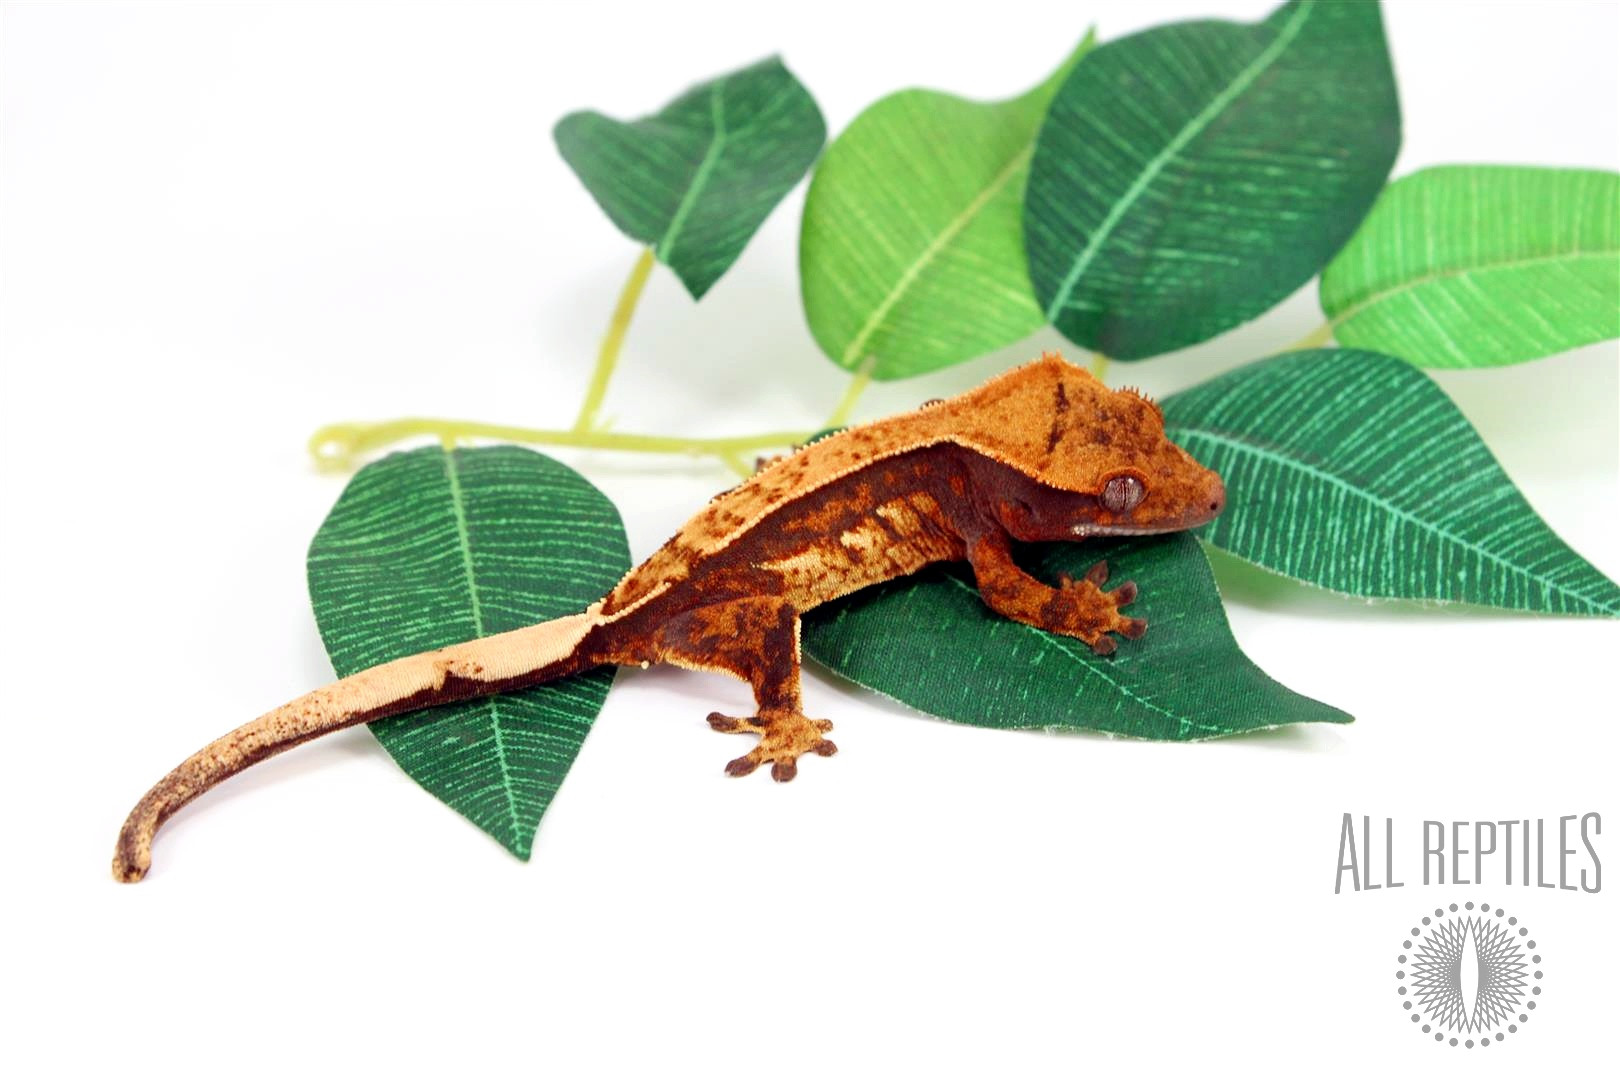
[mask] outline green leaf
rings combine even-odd
[[[589,111],[567,115],[555,126],[554,135],[562,156],[610,218],[626,235],[653,247],[658,259],[673,269],[694,298],[699,298],[724,274],[771,211],[813,163],[825,139],[825,125],[814,99],[776,57],[693,87],[654,115],[626,123]]]
[[[801,288],[807,320],[819,345],[836,364],[854,372],[870,361],[872,377],[882,380],[913,376],[967,360],[1019,340],[1046,322],[1030,288],[1020,228],[1024,187],[1037,129],[1057,86],[1095,42],[1090,33],[1064,63],[1041,84],[1017,98],[984,104],[930,90],[908,89],[883,98],[863,111],[829,147],[813,176],[804,211],[800,245]]]
[[[1310,279],[1348,238],[1375,199],[1393,163],[1400,139],[1399,109],[1378,4],[1295,0],[1256,25],[1203,21],[1166,25],[1098,47],[1058,90],[1038,137],[1025,200],[1024,229],[1032,283],[1048,320],[1072,341],[1119,359],[1136,359],[1195,344],[1262,313]]]
[[[1227,488],[1227,509],[1205,529],[1205,539],[1233,554],[1293,578],[1357,596],[1457,601],[1522,610],[1590,615],[1620,614],[1620,589],[1559,539],[1521,496],[1462,413],[1422,371],[1399,359],[1348,348],[1294,352],[1248,365],[1163,401],[1169,436],[1204,464],[1222,474]]]
[[[1061,571],[1077,578],[1099,558],[1107,558],[1115,580],[1134,579],[1142,591],[1129,612],[1148,621],[1148,632],[1139,641],[1120,641],[1115,656],[1100,658],[1080,642],[998,617],[982,602],[967,567],[937,567],[859,592],[806,614],[802,640],[807,653],[842,676],[938,717],[985,727],[1095,730],[1150,739],[1194,740],[1302,722],[1348,722],[1348,714],[1292,692],[1268,677],[1240,651],[1230,632],[1208,562],[1196,540],[1183,534],[1125,541],[1033,545],[1023,549],[1022,562],[1036,576],[1053,581]]]
[[[1620,336],[1620,174],[1605,171],[1504,166],[1444,166],[1423,170],[1391,183],[1355,236],[1323,273],[1320,295],[1338,343],[1393,353],[1426,367],[1449,368],[1511,364]]]
[[[538,453],[515,447],[450,450],[428,448],[390,456],[363,469],[352,479],[311,543],[307,564],[309,585],[321,636],[340,677],[388,660],[578,612],[607,593],[630,565],[624,530],[612,502],[574,471]],[[532,689],[423,710],[369,725],[386,749],[411,778],[525,860],[538,823],[576,755],[612,683],[612,669],[601,669]]]

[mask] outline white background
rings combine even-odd
[[[428,414],[561,427],[571,420],[615,294],[635,255],[563,166],[548,130],[570,108],[648,112],[692,82],[781,50],[838,130],[879,95],[912,84],[1003,97],[1039,80],[1095,19],[1104,40],[1179,16],[1259,17],[1264,2],[1017,4],[967,5],[689,3],[591,6],[7,3],[3,23],[3,315],[4,897],[0,1062],[11,1075],[411,1075],[500,1069],[500,1075],[1071,1075],[1184,1071],[1359,1075],[1369,1068],[1498,1074],[1613,1065],[1615,895],[1498,888],[1331,893],[1340,814],[1394,815],[1408,837],[1423,819],[1550,817],[1615,808],[1617,623],[1350,601],[1220,565],[1237,638],[1273,676],[1356,714],[1356,724],[1185,746],[997,732],[933,723],[816,673],[806,683],[810,712],[837,720],[838,758],[808,760],[791,786],[720,773],[746,743],[708,731],[704,714],[746,708],[742,685],[679,671],[625,671],[538,836],[533,861],[520,864],[404,778],[366,731],[350,731],[266,763],[185,811],[163,833],[148,883],[117,887],[106,872],[117,824],[148,783],[204,741],[331,677],[305,596],[303,551],[345,481],[313,471],[302,443],[323,422]],[[1620,165],[1615,5],[1405,3],[1386,12],[1407,121],[1397,174],[1440,161]],[[621,430],[713,435],[818,425],[846,383],[805,330],[795,279],[800,186],[700,306],[660,267],[651,281],[607,405]],[[1620,576],[1616,346],[1612,343],[1509,369],[1440,376],[1539,512],[1606,574]],[[1426,1044],[1403,1020],[1391,983],[1399,936],[1425,907],[1465,897],[1507,905],[1536,929],[1548,972],[1542,1009],[1526,1029],[1487,1054]],[[650,552],[730,476],[705,462],[559,450],[622,507],[636,557]],[[1258,322],[1182,355],[1112,373],[1162,394],[1294,341],[1321,321],[1310,288]],[[1049,332],[989,359],[867,395],[864,418],[958,390],[1060,341]],[[1620,860],[1612,817],[1598,853]]]

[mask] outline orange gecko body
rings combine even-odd
[[[712,728],[759,735],[758,745],[725,767],[738,777],[768,763],[779,782],[794,778],[799,756],[834,754],[829,722],[804,716],[800,694],[799,616],[819,604],[939,561],[968,560],[986,605],[1008,618],[1082,640],[1100,654],[1114,651],[1114,634],[1137,638],[1146,624],[1119,611],[1137,595],[1130,581],[1105,591],[1106,567],[1100,563],[1081,579],[1047,585],[1026,575],[1013,561],[1011,542],[1170,532],[1202,525],[1225,504],[1221,479],[1167,439],[1158,407],[1132,390],[1111,391],[1083,370],[1050,353],[952,399],[831,435],[770,462],[752,477],[718,497],[601,600],[580,614],[379,665],[303,696],[224,736],[182,763],[136,804],[119,837],[112,868],[119,881],[140,881],[150,864],[152,839],[165,818],[206,790],[259,760],[328,732],[436,704],[533,685],[606,664],[667,664],[731,674],[753,687],[757,713],[745,718],[709,715]]]

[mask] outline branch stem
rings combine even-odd
[[[439,418],[404,418],[374,423],[352,422],[329,425],[316,432],[309,441],[309,450],[322,470],[345,470],[353,467],[361,455],[414,436],[434,436],[448,446],[453,440],[477,438],[535,445],[564,446],[623,451],[719,456],[734,468],[742,468],[747,452],[787,447],[807,441],[813,431],[784,431],[720,438],[696,438],[595,431],[540,429]]]
[[[718,454],[719,460],[740,477],[746,478],[752,475],[755,470],[742,453],[734,451],[723,451]]]
[[[872,381],[872,374],[877,361],[877,354],[869,354],[856,371],[845,393],[833,411],[823,423],[823,429],[842,427],[847,424],[857,402]]]
[[[622,288],[607,329],[600,345],[596,362],[586,394],[573,427],[573,432],[584,433],[596,429],[599,410],[605,398],[628,329],[646,282],[655,264],[655,251],[649,247],[640,254]]]
[[[1332,340],[1334,329],[1334,322],[1325,322],[1309,334],[1285,348],[1282,352],[1289,352],[1320,347]]]

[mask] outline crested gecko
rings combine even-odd
[[[835,754],[830,722],[805,716],[800,698],[800,614],[818,605],[939,561],[968,561],[985,604],[1002,616],[1087,643],[1099,655],[1115,651],[1114,634],[1137,639],[1146,623],[1120,612],[1138,593],[1132,581],[1105,590],[1108,568],[1100,561],[1079,580],[1064,578],[1054,588],[1029,576],[1015,564],[1010,542],[1158,533],[1195,528],[1217,515],[1225,504],[1222,480],[1167,438],[1159,408],[1134,390],[1113,390],[1052,353],[950,399],[824,437],[762,466],[755,475],[715,499],[602,599],[578,614],[377,665],[300,697],[225,735],[182,762],[139,801],[122,827],[112,864],[115,879],[134,883],[148,872],[155,833],[168,816],[207,790],[258,761],[332,731],[433,705],[535,685],[604,665],[667,664],[733,675],[751,685],[757,712],[748,718],[709,714],[712,729],[759,736],[757,746],[726,764],[727,774],[744,777],[766,763],[777,781],[793,780],[800,756]]]

